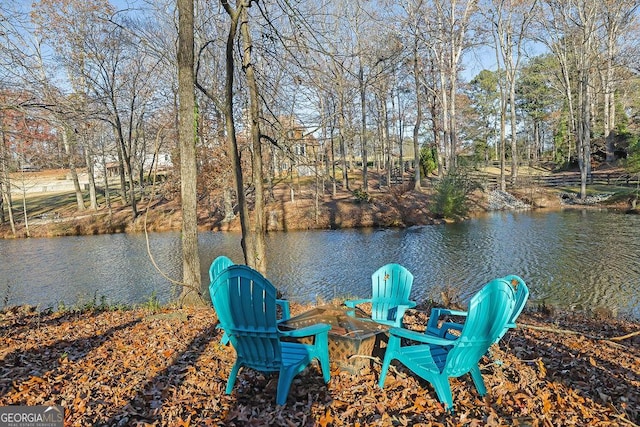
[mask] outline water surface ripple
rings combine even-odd
[[[380,229],[303,231],[269,234],[267,238],[268,256],[268,276],[286,298],[302,302],[314,302],[347,297],[367,297],[370,293],[370,274],[387,262],[398,262],[410,269],[415,277],[412,298],[419,301],[427,299],[439,300],[442,290],[457,294],[463,303],[490,279],[507,274],[518,274],[524,278],[531,290],[531,304],[552,304],[574,309],[591,309],[602,307],[640,320],[640,217],[595,210],[568,210],[555,212],[496,212],[458,224],[424,226],[405,229]],[[165,303],[177,293],[172,281],[181,277],[180,240],[178,233],[154,233],[149,236],[153,262],[148,255],[144,235],[115,235],[33,239],[0,240],[0,305],[29,304],[56,308],[61,302],[68,306],[104,299],[109,303],[144,303],[154,294]],[[233,233],[201,233],[200,244],[203,284],[208,285],[208,265],[217,255],[224,254],[241,263],[240,235]],[[159,273],[154,264],[163,270]]]

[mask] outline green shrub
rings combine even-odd
[[[425,177],[429,175],[437,169],[437,153],[435,147],[423,146],[420,150],[420,168],[421,176]]]
[[[629,145],[627,158],[625,164],[626,168],[632,173],[640,173],[640,136],[632,136],[628,137]]]
[[[150,311],[155,312],[159,311],[161,307],[160,301],[155,291],[153,291],[145,303],[142,304],[142,308],[143,307]]]
[[[463,170],[459,169],[451,169],[444,177],[437,181],[434,188],[435,192],[434,199],[430,207],[431,211],[436,215],[445,218],[457,220],[464,218],[467,214],[469,210],[468,201],[468,197],[473,190],[480,187],[474,182],[473,182]]]
[[[353,194],[355,198],[358,203],[362,202],[366,202],[366,203],[370,202],[371,199],[369,193],[361,189],[357,189],[353,191]]]

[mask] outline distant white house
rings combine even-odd
[[[174,166],[169,153],[160,153],[154,158],[153,154],[146,155],[143,164],[143,170],[146,173],[152,168],[160,172],[166,172],[172,170]],[[115,177],[119,176],[120,170],[120,164],[114,156],[106,156],[104,159],[104,168],[103,166],[103,158],[96,158],[94,162],[94,169],[96,176],[102,177],[106,168],[107,177]],[[134,165],[134,168],[139,168],[139,165]],[[137,169],[134,173],[140,173]]]

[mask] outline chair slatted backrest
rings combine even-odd
[[[507,326],[511,328],[516,328],[515,322],[516,320],[523,310],[527,300],[529,296],[529,292],[528,288],[526,284],[522,278],[516,275],[509,275],[502,278],[507,280],[515,290],[515,303],[513,311],[508,323]]]
[[[209,270],[210,284],[211,285],[215,279],[223,270],[232,265],[234,265],[233,261],[229,258],[223,255],[221,255],[214,259],[210,266]]]
[[[213,304],[222,327],[228,335],[239,359],[246,365],[259,370],[272,371],[278,371],[282,363],[281,346],[277,327],[276,310],[276,287],[258,272],[244,265],[234,265],[227,268],[217,277],[213,286],[212,297]]]
[[[461,376],[478,363],[480,359],[503,332],[511,316],[515,300],[514,291],[508,281],[503,278],[493,280],[483,287],[470,301],[467,319],[462,330],[460,337],[453,342],[453,347],[446,353],[446,360],[440,360],[442,372],[451,377]]]
[[[404,305],[408,304],[414,277],[410,271],[400,264],[390,263],[381,267],[372,274],[372,320],[378,320],[395,321],[397,310],[397,305]]]

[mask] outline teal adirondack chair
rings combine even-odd
[[[239,369],[246,367],[263,372],[279,372],[276,402],[279,406],[285,404],[293,378],[302,371],[315,359],[319,361],[325,383],[330,381],[330,374],[328,344],[328,332],[332,326],[323,324],[317,324],[291,331],[282,331],[278,329],[278,322],[276,314],[276,288],[261,274],[247,266],[235,265],[227,268],[219,274],[210,288],[210,292],[214,308],[221,324],[228,336],[237,356],[229,376],[225,394],[230,394],[233,389]],[[282,337],[309,337],[314,336],[313,344],[306,344],[282,341]]]
[[[411,272],[402,265],[394,263],[390,263],[383,266],[373,273],[371,278],[372,282],[372,297],[367,299],[348,300],[343,303],[348,307],[355,309],[357,305],[365,303],[371,303],[371,320],[391,326],[402,326],[402,319],[406,310],[416,306],[416,302],[409,300],[414,277]],[[355,310],[349,313],[354,315]]]
[[[471,299],[466,321],[459,337],[453,339],[441,338],[401,328],[393,328],[389,330],[390,335],[378,384],[382,389],[391,360],[396,359],[417,375],[431,383],[436,391],[439,401],[443,403],[448,411],[453,412],[453,401],[449,378],[461,376],[470,373],[478,393],[483,396],[487,393],[479,366],[480,360],[504,329],[512,314],[515,298],[513,289],[504,278],[492,280]]]
[[[210,289],[218,275],[228,267],[235,265],[231,259],[223,255],[222,255],[215,258],[211,264],[209,269],[210,285]],[[281,322],[290,318],[290,306],[289,301],[281,299],[277,299],[276,302],[281,308]],[[221,345],[227,345],[229,341],[226,331],[221,338]]]
[[[432,308],[426,328],[425,333],[439,337],[452,339],[458,336],[464,325],[453,321],[446,321],[439,325],[441,316],[454,316],[467,317],[467,311],[450,310],[445,308]],[[508,323],[500,335],[497,337],[496,342],[500,340],[509,329],[517,327],[515,321],[521,313],[529,296],[529,291],[527,286],[523,279],[516,275],[509,275],[502,278],[508,281],[515,291],[515,304]]]

